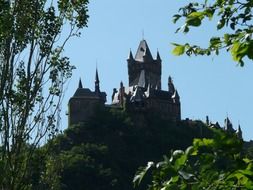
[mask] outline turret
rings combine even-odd
[[[120,83],[120,90],[119,95],[120,97],[119,98],[120,104],[123,108],[124,102],[124,98],[125,90],[122,80]]]
[[[206,116],[206,124],[208,127],[210,123],[209,118],[210,117]]]
[[[224,130],[230,133],[234,133],[235,131],[231,122],[228,117],[224,120]]]
[[[237,130],[236,133],[237,137],[242,140],[243,139],[242,136],[242,131],[240,125],[239,125]]]

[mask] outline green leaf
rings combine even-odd
[[[139,170],[135,176],[133,180],[134,185],[135,187],[139,185],[140,185],[141,182],[149,169],[153,166],[154,166],[154,163],[152,162],[148,162],[147,166],[146,167]]]
[[[198,17],[194,17],[192,18],[188,18],[186,21],[187,24],[191,26],[197,27],[201,25],[201,19]]]
[[[235,61],[240,62],[240,64],[242,64],[241,61],[242,63],[242,58],[248,53],[249,45],[244,43],[234,42],[232,48],[231,47],[231,52],[232,56]]]
[[[206,13],[202,12],[193,12],[189,15],[188,16],[186,22],[187,25],[197,27],[201,25],[201,22],[204,17],[204,14]]]
[[[225,24],[225,19],[223,18],[218,22],[217,27],[218,31],[219,30],[223,28]]]
[[[248,164],[249,163],[253,162],[252,161],[251,159],[245,158],[244,157],[243,161]]]
[[[228,34],[224,34],[224,43],[227,45],[231,44],[230,39],[230,35]]]
[[[189,156],[190,155],[194,152],[194,150],[193,146],[190,146],[186,149],[185,154]]]
[[[187,160],[187,156],[185,155],[183,155],[175,161],[175,165],[176,169],[178,169],[185,164],[186,160]]]
[[[194,175],[181,170],[182,171],[179,171],[180,176],[182,176],[185,180],[189,180],[190,178],[194,177]]]
[[[221,45],[221,41],[219,37],[214,37],[210,39],[210,46],[213,47],[219,47]]]
[[[213,15],[215,11],[214,9],[208,8],[210,9],[206,9],[204,13],[205,13],[205,14],[209,19],[210,21],[213,17]]]
[[[173,23],[175,23],[180,19],[181,15],[177,14],[173,16]]]
[[[174,48],[172,53],[177,56],[184,54],[185,50],[185,46],[183,45],[176,45],[176,47]]]
[[[189,17],[187,18],[197,18],[197,17],[201,19],[205,17],[204,16],[205,12],[193,12],[187,16]]]

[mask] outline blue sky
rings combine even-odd
[[[112,89],[119,86],[121,79],[126,86],[128,84],[127,67],[127,59],[130,49],[135,53],[144,32],[144,37],[147,41],[153,56],[155,56],[158,48],[163,62],[162,69],[162,88],[167,90],[167,80],[169,75],[171,75],[181,98],[181,102],[182,118],[199,119],[204,121],[207,114],[212,122],[218,121],[222,126],[225,118],[228,114],[236,130],[239,122],[243,131],[243,136],[245,140],[253,139],[252,119],[253,107],[253,90],[251,86],[253,75],[252,76],[253,64],[251,61],[247,61],[245,67],[241,68],[234,63],[229,55],[224,52],[218,56],[202,57],[173,56],[171,52],[172,48],[171,42],[182,43],[188,42],[201,45],[207,45],[209,37],[220,34],[214,30],[214,24],[208,21],[201,27],[191,30],[190,34],[175,33],[176,28],[181,27],[172,23],[172,16],[177,13],[179,7],[190,1],[140,0],[118,0],[109,0],[105,1],[91,1],[89,8],[89,13],[90,17],[88,27],[82,31],[82,36],[71,40],[65,49],[65,54],[70,57],[71,62],[78,68],[73,72],[73,76],[69,81],[63,102],[62,127],[63,129],[67,127],[67,116],[64,114],[67,110],[67,104],[69,99],[74,93],[77,87],[80,76],[84,86],[89,88],[94,89],[94,82],[96,63],[98,68],[100,80],[100,86],[102,90],[107,92],[107,103],[111,102]]]

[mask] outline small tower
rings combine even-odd
[[[100,87],[99,82],[100,84],[98,73],[98,71],[96,67],[95,81],[95,91],[96,93],[100,93]]]
[[[240,128],[240,123],[236,132],[237,137],[241,140],[243,140],[241,126]]]
[[[209,119],[209,116],[206,116],[206,124],[208,127],[210,123]]]
[[[224,130],[229,133],[234,133],[235,131],[231,122],[229,118],[227,117],[224,121]]]
[[[121,80],[120,85],[119,99],[121,107],[123,107],[124,103],[124,99],[125,89],[122,81]]]

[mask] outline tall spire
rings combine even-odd
[[[79,82],[78,88],[83,88],[82,82],[80,77]]]
[[[98,73],[98,71],[96,67],[95,81],[95,92],[99,93],[100,91],[100,87],[99,82],[100,84]]]

